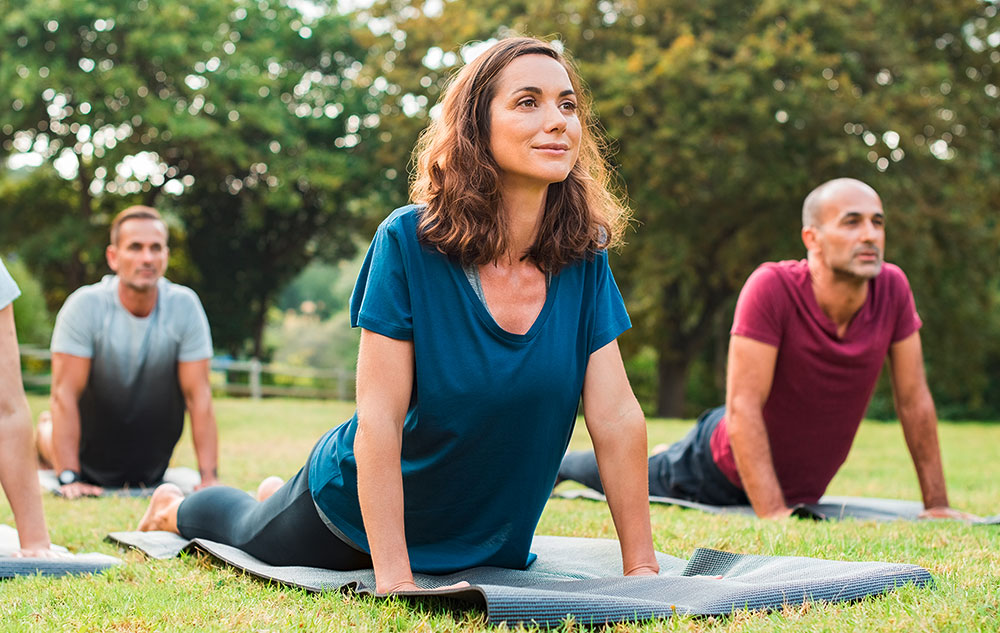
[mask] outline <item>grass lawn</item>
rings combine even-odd
[[[122,554],[103,540],[107,532],[134,528],[146,505],[144,500],[120,499],[64,500],[46,495],[44,503],[52,539],[74,551],[96,551],[125,557],[126,565],[98,576],[55,579],[36,577],[0,581],[0,631],[398,631],[472,631],[485,629],[482,614],[332,593],[315,595],[267,584],[194,556],[151,562],[134,553]],[[890,595],[853,604],[812,604],[775,613],[741,613],[725,618],[684,618],[611,628],[616,631],[872,631],[999,631],[1000,623],[1000,526],[972,526],[943,522],[910,523],[765,521],[653,506],[652,515],[655,544],[659,551],[686,558],[699,545],[744,553],[806,556],[857,561],[876,560],[919,564],[931,570],[937,584],[928,590],[906,587]],[[351,415],[351,404],[313,401],[220,399],[215,402],[221,437],[221,475],[226,483],[250,490],[268,474],[294,475],[318,436]],[[1000,424],[946,423],[940,428],[951,501],[957,507],[988,516],[1000,512],[996,481],[1000,468]],[[920,499],[915,477],[898,424],[864,423],[850,459],[830,487],[829,494]],[[606,504],[555,499],[548,504],[537,530],[539,534],[615,537]],[[679,439],[692,422],[654,420],[649,423],[650,444]],[[195,466],[189,435],[184,434],[173,464]],[[575,448],[587,447],[589,441],[582,423],[572,441]],[[0,523],[14,524],[8,504],[0,501]],[[44,398],[30,397],[35,414],[47,405]]]

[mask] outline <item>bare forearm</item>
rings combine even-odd
[[[656,573],[659,569],[654,552],[651,531],[648,492],[648,466],[645,421],[638,409],[629,419],[623,420],[613,428],[609,426],[600,432],[594,434],[595,453],[613,520],[619,537],[622,553],[624,574]]]
[[[744,411],[727,412],[727,425],[734,457],[744,489],[756,514],[761,517],[775,517],[789,515],[789,510],[774,468],[771,450],[762,414],[755,409]]]
[[[937,419],[932,400],[928,394],[913,406],[900,406],[899,414],[907,445],[914,464],[925,507],[929,508],[949,506],[937,430]]]
[[[195,403],[190,410],[193,443],[199,470],[203,483],[215,481],[218,476],[218,432],[211,400],[207,398],[207,401]]]
[[[73,394],[64,393],[57,386],[53,391],[51,399],[52,427],[52,437],[54,466],[57,472],[67,469],[80,472],[79,450],[81,433],[81,424],[77,397]]]
[[[0,402],[0,482],[13,511],[21,548],[27,550],[47,549],[50,543],[43,513],[32,433],[30,412],[22,394]]]
[[[388,593],[412,584],[413,580],[405,538],[403,492],[400,458],[401,447],[399,435],[394,424],[388,421],[382,424],[366,421],[359,424],[359,429],[355,438],[354,449],[358,473],[358,497],[372,558],[376,579],[376,590],[381,593]]]

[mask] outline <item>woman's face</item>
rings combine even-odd
[[[532,54],[518,57],[501,71],[490,107],[490,148],[494,159],[500,168],[504,187],[543,187],[566,179],[577,160],[581,136],[581,123],[577,114],[577,98],[566,70],[559,61],[544,55]]]

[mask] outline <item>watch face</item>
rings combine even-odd
[[[63,471],[59,474],[58,479],[60,484],[65,485],[76,482],[78,479],[78,475],[73,471],[68,469]]]

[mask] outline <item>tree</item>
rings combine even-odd
[[[251,339],[250,352],[259,355],[266,308],[283,285],[314,256],[336,259],[353,252],[352,236],[360,209],[351,202],[367,180],[367,136],[377,122],[377,103],[367,87],[356,82],[363,52],[352,35],[350,18],[330,12],[310,19],[281,1],[203,0],[180,3],[147,0],[87,0],[21,4],[0,0],[0,33],[7,44],[0,52],[0,141],[4,153],[28,152],[56,168],[63,180],[44,177],[66,203],[65,225],[106,228],[111,214],[135,200],[161,207],[175,222],[193,268],[190,276],[207,309],[216,345],[236,353]],[[63,263],[83,271],[66,277],[69,285],[92,280],[87,247],[75,239]],[[8,206],[12,227],[29,225],[30,208]],[[4,234],[3,242],[17,244],[27,233]],[[61,245],[49,241],[53,253]]]
[[[473,48],[462,44],[515,32],[555,35],[574,55],[617,152],[613,156],[627,186],[639,225],[614,265],[636,328],[622,340],[628,356],[649,345],[655,351],[658,377],[656,414],[674,416],[692,413],[683,403],[690,365],[716,333],[745,278],[764,260],[803,257],[798,221],[802,199],[816,185],[832,177],[853,176],[868,181],[882,193],[890,213],[890,257],[909,269],[933,334],[925,342],[935,378],[947,382],[947,371],[964,363],[960,376],[982,367],[979,336],[944,324],[960,315],[981,330],[995,317],[982,309],[995,299],[997,247],[987,200],[998,192],[998,175],[983,168],[997,142],[997,7],[977,0],[923,3],[919,9],[890,0],[854,0],[838,3],[780,1],[691,3],[674,0],[565,1],[445,3],[433,12],[422,2],[385,0],[372,9],[387,25],[382,64],[374,69],[398,89],[382,124],[397,137],[420,127],[448,75]],[[971,353],[954,357],[954,348]]]

